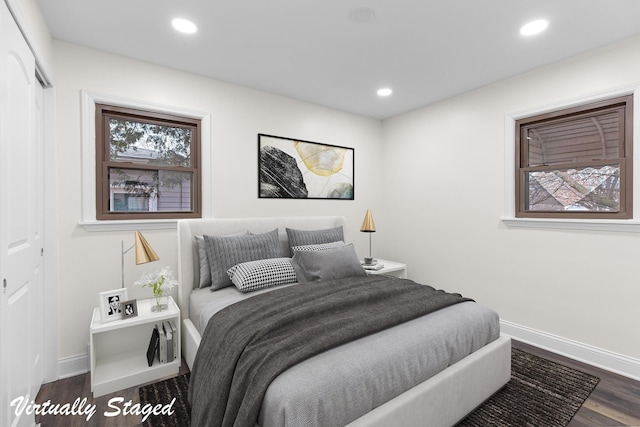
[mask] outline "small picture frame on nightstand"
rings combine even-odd
[[[123,288],[99,293],[99,301],[101,316],[101,322],[103,323],[108,322],[122,318],[122,307],[121,303],[127,299],[127,289]]]
[[[138,314],[137,305],[137,301],[135,299],[131,300],[125,301],[121,303],[122,311],[122,318],[125,319],[136,317]]]

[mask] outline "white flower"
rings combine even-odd
[[[154,296],[161,296],[167,291],[171,290],[173,287],[178,286],[178,281],[173,277],[173,273],[168,265],[162,269],[157,273],[144,273],[139,281],[134,282],[134,286],[149,287],[153,289]]]

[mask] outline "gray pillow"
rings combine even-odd
[[[349,244],[340,247],[332,248],[319,251],[296,251],[292,259],[293,266],[297,276],[298,282],[302,282],[320,280],[330,280],[356,276],[366,276],[366,272],[362,266],[356,254],[353,244]]]
[[[344,241],[343,227],[340,226],[335,228],[319,230],[302,230],[286,228],[289,243],[289,247],[319,244],[330,243],[338,241]]]
[[[195,240],[197,245],[198,252],[199,266],[199,277],[195,278],[197,288],[203,288],[211,285],[211,274],[210,267],[207,256],[206,249],[204,241],[204,237],[200,235],[194,235]],[[245,230],[240,232],[224,236],[240,236],[250,234]]]
[[[253,234],[242,236],[214,236],[204,235],[205,246],[210,267],[212,284],[210,290],[216,290],[232,285],[226,270],[237,264],[250,261],[280,257],[280,247],[278,235],[278,230],[275,229],[270,232],[259,234]]]

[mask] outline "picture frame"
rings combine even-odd
[[[101,322],[104,323],[120,319],[122,318],[122,310],[121,303],[127,300],[127,289],[125,288],[101,292],[99,294],[99,303],[101,315]]]
[[[317,199],[327,199],[354,200],[354,165],[355,149],[346,147],[258,133],[258,198]]]
[[[135,299],[131,299],[133,300],[128,300],[121,303],[122,311],[122,318],[125,319],[136,317],[138,315],[137,302]]]

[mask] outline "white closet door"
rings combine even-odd
[[[17,410],[10,403],[21,397],[31,403],[42,381],[43,305],[42,249],[43,243],[43,157],[42,135],[36,124],[36,88],[40,86],[35,77],[35,63],[33,55],[3,1],[0,7],[0,52],[2,60],[0,66],[0,258],[2,285],[2,297],[0,307],[0,353],[2,361],[0,387],[2,395],[0,407],[4,408],[0,425],[7,426],[33,426],[35,416]]]

